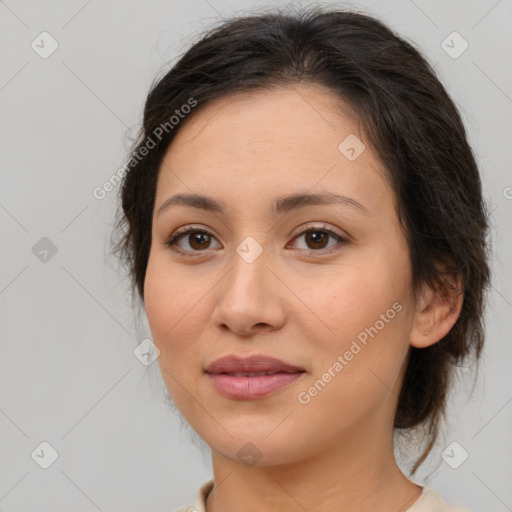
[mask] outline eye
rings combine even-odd
[[[333,252],[329,250],[325,251],[325,249],[330,249],[339,245],[349,244],[349,242],[346,238],[331,230],[326,228],[326,226],[318,227],[308,227],[302,230],[299,234],[294,237],[293,241],[298,241],[303,240],[302,244],[298,244],[300,249],[311,253],[323,251],[325,252]]]
[[[186,229],[175,232],[165,244],[168,246],[172,247],[179,252],[185,253],[189,252],[205,252],[210,249],[221,247],[212,234],[207,231],[195,228],[189,227]],[[213,240],[217,243],[217,247],[212,247]]]
[[[199,253],[222,247],[214,236],[208,231],[189,226],[174,232],[165,244],[177,252],[190,256],[199,255],[194,253]],[[350,243],[348,239],[328,228],[324,224],[322,227],[309,225],[293,237],[292,243],[302,240],[296,248],[309,253],[326,253],[333,252],[337,246]]]

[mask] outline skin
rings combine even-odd
[[[397,512],[409,508],[422,491],[399,470],[393,455],[393,421],[409,346],[424,347],[439,341],[451,328],[460,314],[461,299],[444,299],[425,286],[417,305],[413,303],[409,250],[396,213],[393,190],[386,179],[384,167],[346,108],[321,86],[297,85],[279,89],[219,99],[202,107],[184,121],[163,160],[158,179],[152,229],[152,242],[145,281],[145,307],[153,339],[161,352],[158,362],[168,391],[186,420],[211,448],[215,487],[207,501],[207,512],[336,510]],[[268,397],[253,400],[224,398],[216,390],[203,370],[211,361],[229,354],[268,354],[306,370],[299,380]],[[397,302],[403,307],[322,390],[306,404],[298,402],[298,394],[313,385],[364,330],[372,326]],[[364,205],[366,213],[342,204],[310,205],[275,216],[270,207],[276,197],[292,193],[321,191],[341,193]],[[159,214],[158,209],[167,198],[178,193],[202,193],[224,202],[227,208],[222,214],[182,205],[170,206]],[[165,244],[177,229],[191,224],[213,235],[198,245],[187,234],[177,243],[190,257]],[[355,134],[367,147],[355,161],[349,161],[337,146],[350,134]],[[253,237],[264,251],[249,264],[235,250],[246,237]],[[323,228],[349,239],[345,244],[332,235],[316,245],[300,231],[306,228],[316,233]],[[247,465],[236,453],[249,442],[256,446],[257,465]]]

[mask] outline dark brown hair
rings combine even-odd
[[[364,134],[384,165],[395,194],[397,213],[409,245],[414,297],[423,282],[445,294],[451,292],[447,277],[456,276],[462,284],[464,297],[461,314],[450,332],[439,342],[421,350],[410,346],[405,376],[395,416],[394,429],[406,431],[422,425],[426,433],[426,447],[413,468],[413,474],[429,453],[438,435],[440,423],[444,416],[448,392],[455,367],[473,353],[478,362],[484,340],[483,315],[485,292],[490,280],[487,212],[481,189],[480,175],[459,112],[430,65],[417,49],[377,19],[363,13],[314,7],[294,12],[273,11],[229,19],[203,34],[162,78],[154,81],[145,104],[143,125],[131,152],[120,194],[122,212],[118,211],[113,241],[114,253],[120,257],[131,277],[132,299],[136,292],[143,303],[144,282],[151,242],[151,228],[158,172],[164,155],[175,134],[186,121],[183,115],[174,125],[169,116],[190,111],[185,105],[199,105],[190,113],[191,117],[210,101],[232,94],[290,86],[298,83],[323,85],[356,113]]]

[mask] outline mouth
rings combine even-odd
[[[268,356],[253,356],[245,358],[237,356],[228,356],[216,360],[206,368],[205,372],[212,382],[216,390],[224,397],[235,399],[251,399],[267,397],[287,387],[301,377],[306,371],[299,367]]]
[[[222,375],[228,375],[232,377],[258,377],[268,375],[274,375],[280,373],[296,373],[294,372],[288,372],[268,371],[264,371],[260,372],[223,372],[219,374]]]

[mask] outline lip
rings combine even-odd
[[[249,399],[262,398],[270,395],[287,386],[301,377],[305,370],[297,366],[289,364],[281,360],[265,355],[255,355],[248,357],[242,357],[231,355],[216,360],[204,370],[219,393],[228,398]],[[260,373],[263,372],[273,372],[272,375],[237,376],[227,374],[242,373]]]
[[[304,369],[287,363],[279,359],[266,355],[253,355],[248,357],[244,357],[233,355],[228,355],[220,358],[214,361],[205,369],[206,373],[212,374],[229,373],[246,373],[268,371],[293,373],[299,371],[303,373]]]

